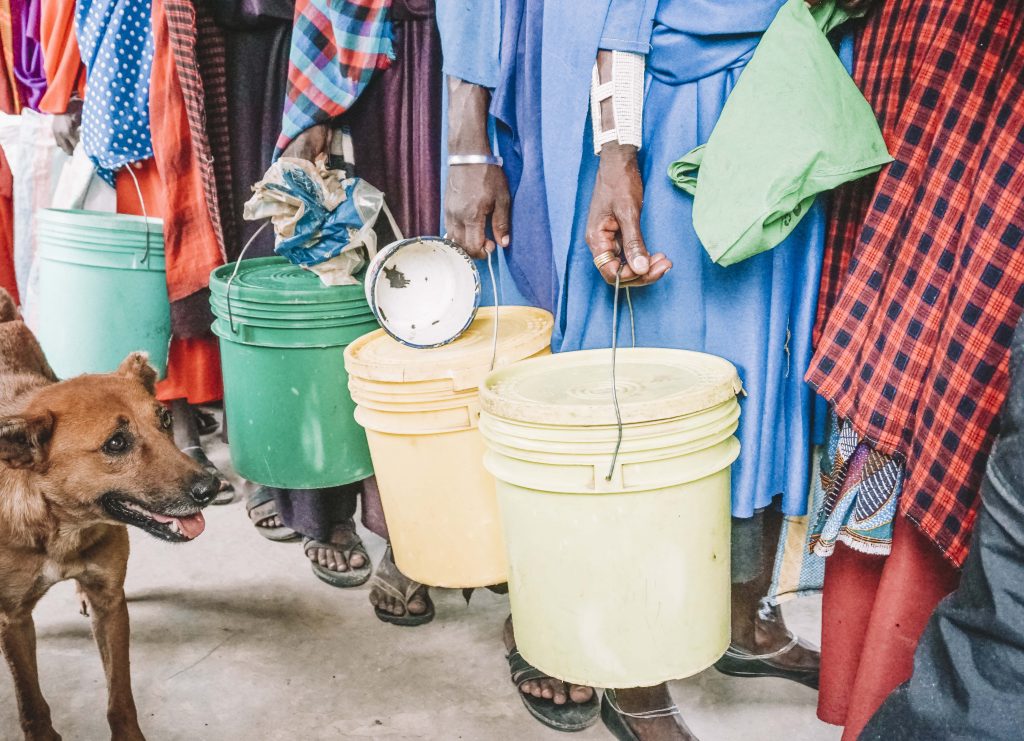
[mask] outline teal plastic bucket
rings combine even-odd
[[[344,363],[344,348],[361,336],[379,328],[359,286],[324,287],[313,273],[277,257],[243,260],[234,276],[236,264],[222,266],[211,274],[211,305],[216,318],[212,329],[220,340],[225,406],[233,467],[245,479],[268,486],[296,489],[323,488],[361,481],[374,473],[364,430],[356,423]]]
[[[145,351],[161,377],[165,376],[171,335],[170,308],[167,293],[161,220],[133,216],[75,211],[41,210],[38,214],[38,296],[34,328],[41,345],[58,377],[66,378],[85,373],[101,373],[114,371],[130,352]],[[118,241],[122,233],[138,236],[140,242]],[[60,227],[56,234],[48,228],[52,222]],[[148,251],[144,242],[148,228],[150,245]]]

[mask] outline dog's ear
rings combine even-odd
[[[20,416],[0,417],[0,460],[12,468],[31,468],[42,464],[46,459],[50,440],[52,436],[54,421],[53,413],[47,412],[32,416]]]
[[[155,394],[158,373],[149,362],[147,352],[136,352],[129,355],[118,368],[117,374],[139,381],[151,394]]]

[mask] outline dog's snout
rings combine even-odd
[[[195,479],[190,489],[190,496],[199,505],[204,506],[210,503],[217,496],[220,487],[218,479],[214,476],[205,473]]]

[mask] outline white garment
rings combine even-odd
[[[38,209],[50,207],[61,171],[69,158],[58,148],[52,132],[52,116],[26,109],[19,115],[0,114],[0,145],[10,165],[13,175],[14,237],[14,261],[16,278],[22,304],[22,313],[30,327],[34,324],[34,303],[38,294],[35,261],[37,249],[36,226],[34,215]]]

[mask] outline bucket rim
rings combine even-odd
[[[736,397],[743,389],[736,367],[726,359],[705,353],[671,348],[619,348],[617,354],[619,401],[619,419],[612,402],[611,383],[612,351],[608,349],[573,351],[535,358],[491,371],[480,386],[481,406],[485,412],[506,420],[570,426],[601,426],[667,420],[711,408]],[[583,388],[584,383],[596,383],[599,388]],[[660,375],[651,376],[655,367],[660,368]]]

